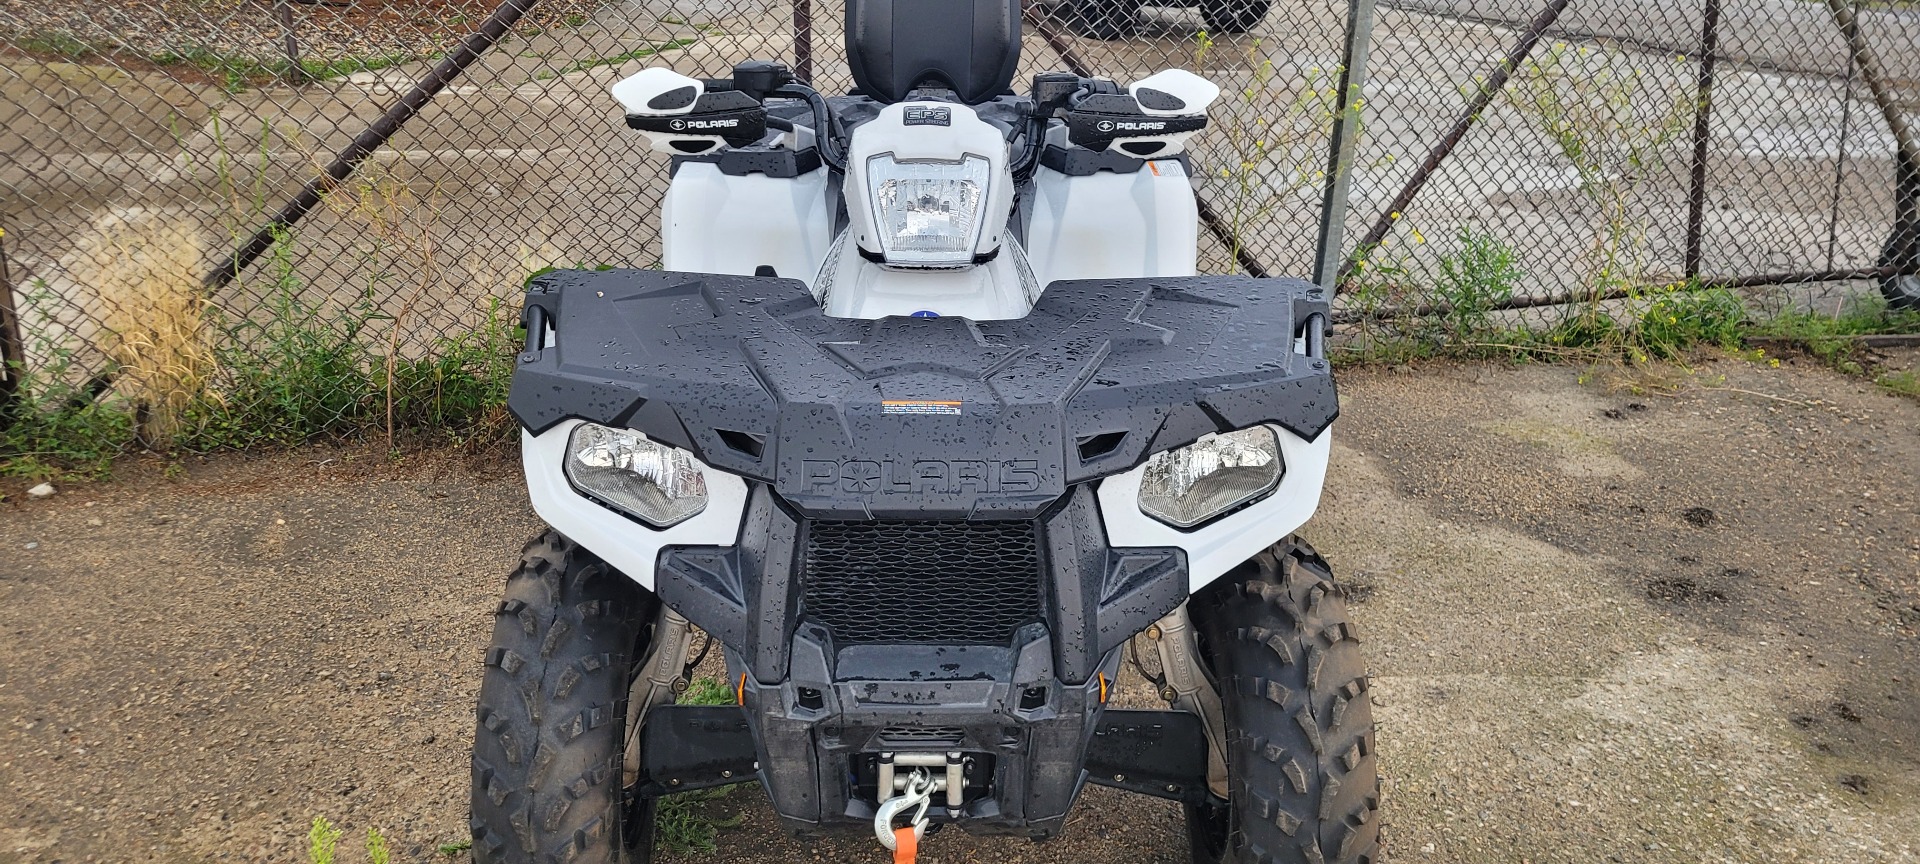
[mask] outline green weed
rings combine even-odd
[[[1831,368],[1851,375],[1867,375],[1873,372],[1872,361],[1857,337],[1876,334],[1920,334],[1920,311],[1890,309],[1882,299],[1876,297],[1848,304],[1834,316],[1805,310],[1789,311],[1757,324],[1752,335],[1788,342]]]
[[[1899,372],[1880,375],[1874,380],[1877,385],[1894,394],[1916,399],[1920,399],[1920,375],[1911,369]]]
[[[1731,292],[1721,288],[1700,288],[1696,286],[1676,286],[1653,298],[1639,315],[1633,335],[1635,346],[1654,357],[1671,360],[1699,346],[1735,348],[1740,344],[1747,316],[1740,299]]]
[[[50,55],[71,60],[83,60],[103,54],[100,48],[70,33],[62,31],[29,34],[19,39],[15,44],[23,51],[33,54]]]
[[[1518,264],[1517,254],[1511,245],[1491,235],[1463,225],[1458,236],[1461,248],[1440,258],[1440,277],[1432,293],[1439,309],[1431,323],[1439,328],[1439,337],[1449,342],[1465,344],[1484,340],[1497,329],[1493,311],[1514,297],[1525,274]]]
[[[366,848],[370,864],[391,864],[391,856],[387,842],[377,829],[369,828],[366,837]]]
[[[1594,297],[1644,283],[1648,264],[1646,249],[1648,215],[1634,205],[1638,191],[1651,181],[1662,179],[1686,128],[1695,103],[1685,94],[1693,78],[1684,73],[1685,59],[1674,59],[1668,69],[1649,72],[1639,60],[1603,50],[1557,44],[1542,56],[1527,62],[1503,95],[1514,108],[1531,117],[1578,179],[1578,191],[1595,207],[1598,220],[1587,282]]]
[[[726,683],[710,677],[701,677],[691,681],[688,690],[676,699],[677,704],[708,705],[722,705],[734,703],[736,696]]]
[[[308,836],[309,864],[334,864],[338,842],[343,835],[342,831],[334,827],[331,822],[324,817],[314,817]]]
[[[314,817],[308,836],[308,864],[335,864],[338,854],[338,845],[345,833],[324,816]],[[369,864],[391,864],[392,857],[387,839],[376,828],[369,828],[365,837],[364,846]]]
[[[231,324],[219,351],[225,395],[220,404],[208,406],[208,420],[201,434],[185,443],[199,448],[240,447],[264,443],[294,443],[316,437],[349,433],[362,427],[371,413],[378,390],[372,354],[361,336],[374,322],[387,318],[373,303],[371,286],[352,303],[329,309],[325,302],[308,300],[294,271],[286,239],[277,242],[268,265],[272,274],[263,316],[250,316]]]
[[[123,454],[134,442],[134,415],[122,405],[110,405],[94,398],[89,373],[94,367],[80,362],[76,349],[53,334],[54,328],[30,328],[26,354],[38,360],[30,366],[12,369],[18,383],[17,397],[6,423],[0,423],[0,474],[38,479],[67,475],[86,477],[105,476],[115,458]],[[60,300],[42,279],[33,281],[19,299],[19,311],[25,320],[50,320]]]
[[[508,424],[504,407],[515,365],[515,355],[523,339],[518,320],[503,300],[491,298],[477,329],[436,338],[424,356],[394,362],[391,381],[382,382],[382,389],[394,394],[394,423],[400,427],[440,429],[459,437],[475,433],[499,432]]]

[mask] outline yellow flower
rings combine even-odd
[[[1423,234],[1417,228],[1412,231],[1416,243],[1421,244],[1425,244],[1427,241]]]

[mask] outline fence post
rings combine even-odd
[[[289,0],[274,0],[275,13],[283,32],[284,48],[288,60],[287,77],[289,83],[296,84],[308,83],[309,77],[301,61],[299,49],[291,7]]]
[[[812,41],[811,0],[793,0],[792,9],[793,18],[794,58],[793,72],[795,79],[802,83],[811,84],[812,78]]]
[[[0,430],[12,424],[21,397],[22,379],[25,373],[25,362],[22,327],[18,318],[5,243],[6,235],[4,225],[0,225]]]
[[[1351,0],[1339,88],[1338,113],[1333,127],[1318,238],[1318,252],[1313,281],[1332,292],[1335,286],[1344,256],[1344,231],[1365,86],[1376,0]]]
[[[1721,15],[1721,0],[1705,0],[1700,49],[1700,64],[1693,136],[1693,156],[1689,196],[1689,215],[1686,244],[1684,273],[1688,280],[1698,280],[1702,268],[1705,205],[1714,94],[1717,68],[1718,32]]]
[[[1834,269],[1837,254],[1838,232],[1846,169],[1848,164],[1851,118],[1853,107],[1853,87],[1857,74],[1857,62],[1850,52],[1847,76],[1843,84],[1843,109],[1834,177],[1832,206],[1830,212],[1829,234],[1827,242],[1825,266],[1829,270]]]

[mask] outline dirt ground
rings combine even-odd
[[[1672,397],[1613,391],[1570,367],[1446,365],[1346,373],[1328,498],[1307,532],[1350,584],[1373,664],[1390,858],[1415,862],[1920,862],[1920,404],[1799,362],[1777,369],[1724,359],[1695,368]],[[397,862],[441,861],[436,846],[465,837],[466,752],[489,612],[519,545],[537,529],[512,461],[416,457],[394,466],[367,451],[318,450],[190,462],[176,479],[137,465],[114,483],[72,486],[41,502],[8,485],[0,514],[0,862],[301,860],[307,823],[326,815],[355,837],[376,826],[392,838]],[[1042,845],[939,833],[922,846],[928,862],[1177,862],[1185,842],[1173,807],[1091,789],[1063,841]],[[781,838],[751,787],[720,802],[744,816],[709,862],[880,861],[867,838],[804,846]]]

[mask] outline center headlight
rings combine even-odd
[[[1277,437],[1269,427],[1261,426],[1209,437],[1186,447],[1157,454],[1145,464],[1138,503],[1144,513],[1178,528],[1191,528],[1273,492],[1285,471]]]
[[[983,221],[979,217],[989,181],[989,160],[973,155],[958,161],[897,161],[888,153],[868,159],[867,181],[882,254],[886,264],[905,267],[954,268],[972,265]]]
[[[688,452],[649,440],[639,433],[582,422],[570,435],[565,465],[565,475],[576,490],[660,528],[669,527],[700,513],[706,506],[709,497],[703,470]]]

